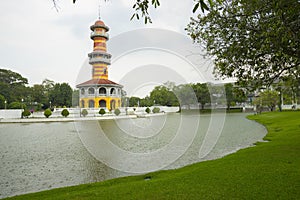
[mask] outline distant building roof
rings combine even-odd
[[[79,84],[75,87],[80,87],[92,85],[114,85],[119,87],[123,87],[123,86],[112,81],[107,79],[92,79],[90,80]]]

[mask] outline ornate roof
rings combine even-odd
[[[79,84],[75,87],[91,86],[92,85],[114,85],[118,87],[123,87],[123,86],[112,81],[107,79],[92,79],[90,80]]]
[[[95,28],[103,28],[107,30],[105,31],[109,31],[109,27],[105,25],[105,24],[102,20],[98,20],[91,26],[90,27],[90,28],[93,32]]]

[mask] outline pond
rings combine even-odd
[[[266,133],[265,128],[257,123],[246,119],[244,114],[220,114],[190,115],[170,114],[143,118],[94,121],[61,122],[43,123],[0,123],[0,198],[26,193],[79,184],[105,180],[123,176],[131,175],[164,169],[173,169],[204,160],[215,159],[249,146],[258,141],[262,140]]]

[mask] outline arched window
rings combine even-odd
[[[99,94],[102,95],[106,95],[106,89],[103,87],[102,86],[99,90]]]
[[[94,100],[89,100],[89,108],[94,108]]]
[[[84,95],[85,93],[85,89],[83,87],[81,90],[81,95]]]
[[[106,108],[106,101],[104,100],[100,100],[99,103],[99,107],[104,108]]]
[[[111,95],[115,95],[116,93],[116,92],[115,88],[111,88],[110,93]]]
[[[89,88],[88,90],[88,94],[89,94],[92,95],[90,94],[95,94],[95,89],[93,88]]]

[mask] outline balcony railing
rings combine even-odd
[[[103,32],[99,32],[95,31],[97,32],[91,32],[91,35],[90,36],[92,40],[94,37],[103,37],[107,39],[109,39],[109,35],[107,33]]]
[[[111,63],[111,59],[100,57],[93,57],[95,58],[90,58],[89,63],[90,64],[100,63],[104,63],[110,65]]]

